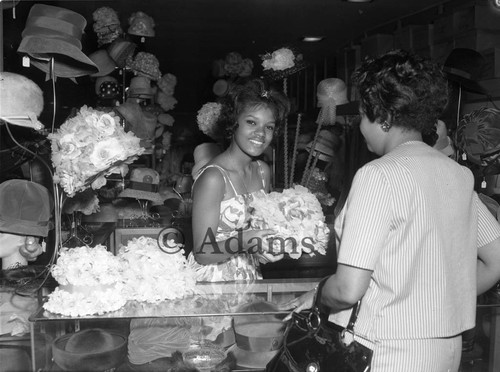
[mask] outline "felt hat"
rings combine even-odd
[[[320,109],[316,122],[325,125],[334,125],[336,121],[336,116],[337,106],[348,103],[347,94],[347,87],[343,80],[336,78],[329,78],[321,81],[317,87],[317,105]]]
[[[159,204],[163,204],[163,199],[159,193],[159,187],[160,177],[158,172],[150,168],[134,168],[130,174],[130,180],[128,186],[119,195],[120,198],[133,198],[143,200],[148,200]]]
[[[443,70],[448,80],[458,83],[462,88],[468,91],[481,94],[487,94],[487,91],[481,86],[477,82],[481,76],[482,70],[486,62],[485,57],[473,49],[463,48],[455,48],[450,53],[446,59],[443,66]]]
[[[151,81],[148,77],[142,76],[136,76],[131,79],[127,93],[127,97],[142,98],[152,98],[154,94],[154,90],[151,85]]]
[[[250,313],[247,315],[236,315],[233,320],[233,325],[235,337],[235,344],[228,349],[235,357],[238,366],[244,368],[265,368],[267,364],[276,354],[282,345],[284,336],[284,332],[286,324],[278,317],[278,308],[272,303],[264,301],[258,301],[245,304],[239,307],[236,311],[238,313]]]
[[[54,57],[54,76],[72,78],[97,73],[99,70],[95,63],[82,52],[81,38],[87,23],[83,16],[71,10],[54,6],[42,4],[36,4],[31,7],[27,20],[25,28],[22,33],[22,40],[18,48],[18,52],[27,54],[34,59],[30,63],[46,73],[50,72],[50,58]]]
[[[198,175],[199,171],[210,161],[216,156],[221,153],[221,149],[218,144],[214,143],[206,142],[208,143],[203,143],[197,146],[194,150],[193,155],[194,159],[194,163],[191,174],[194,178]]]
[[[108,75],[116,69],[116,64],[111,58],[108,53],[106,49],[100,49],[89,55],[90,59],[98,66],[99,70],[97,73],[90,75],[93,77],[97,77],[104,76]]]
[[[487,107],[482,107],[467,114],[461,119],[457,127],[456,134],[456,144],[460,151],[466,154],[467,159],[472,163],[481,166],[483,175],[500,174],[500,110]]]
[[[0,119],[15,125],[33,128],[38,130],[43,128],[42,123],[37,119],[43,110],[44,103],[42,90],[31,80],[22,75],[9,72],[0,72]]]
[[[319,160],[326,161],[330,161],[335,154],[335,150],[340,144],[340,139],[332,132],[328,130],[321,130],[314,146],[314,151],[313,155],[318,157]],[[307,144],[306,149],[310,152],[314,144],[314,140]]]
[[[0,184],[0,231],[6,233],[46,237],[51,226],[50,220],[53,206],[52,197],[47,188],[37,183],[20,179],[6,180]]]
[[[139,11],[134,13],[129,17],[128,21],[129,23],[128,34],[133,35],[147,37],[154,37],[155,35],[154,27],[155,25],[154,19],[143,12]]]
[[[127,356],[127,337],[116,332],[96,328],[84,330],[74,333],[69,333],[61,336],[55,339],[52,346],[52,352],[54,360],[60,368],[66,371],[103,371],[113,369],[121,364]]]
[[[155,132],[157,121],[157,117],[153,114],[142,109],[139,103],[132,100],[128,100],[114,109],[117,112],[119,116],[125,120],[125,124],[124,128],[126,132],[132,131],[137,137],[145,140],[154,139],[155,137]]]
[[[132,56],[136,48],[136,44],[130,41],[126,40],[122,38],[117,38],[107,47],[107,51],[112,60],[116,63],[117,66],[121,68],[125,67],[128,58]]]

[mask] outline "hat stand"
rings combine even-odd
[[[81,221],[81,217],[79,212],[72,212],[70,215],[70,234],[68,238],[64,241],[62,245],[66,247],[74,247],[78,246],[82,244],[88,246],[93,243],[93,234],[89,232],[86,228],[82,226]]]

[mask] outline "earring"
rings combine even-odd
[[[381,124],[381,128],[384,132],[388,132],[390,130],[391,126],[391,125],[387,120],[385,121]]]

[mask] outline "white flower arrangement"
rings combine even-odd
[[[143,236],[129,241],[126,246],[122,246],[119,251],[118,256],[123,261],[124,293],[126,299],[152,303],[156,303],[166,300],[178,299],[190,294],[196,294],[196,270],[188,266],[182,249],[175,253],[167,253],[161,250],[156,239]],[[169,247],[173,247],[174,242],[169,240]]]
[[[127,132],[120,126],[119,119],[112,113],[107,113],[83,106],[75,117],[70,118],[58,128],[57,132],[47,135],[51,141],[52,157],[52,162],[55,169],[54,176],[54,182],[59,183],[70,198],[77,192],[85,190],[90,186],[94,189],[98,189],[106,184],[105,176],[114,173],[126,174],[128,170],[127,164],[131,163],[145,151],[140,145],[140,139],[131,132]]]
[[[211,138],[215,139],[216,135],[216,124],[220,115],[222,107],[221,103],[213,102],[208,102],[203,105],[197,114],[197,121],[199,129],[205,134]]]
[[[271,53],[266,53],[262,58],[263,60],[262,65],[264,70],[269,70],[280,71],[285,70],[291,68],[295,66],[295,55],[291,49],[285,48],[281,48]]]
[[[251,226],[256,229],[272,228],[277,231],[276,238],[292,240],[296,244],[284,244],[284,253],[295,259],[301,258],[302,252],[313,256],[317,253],[325,255],[330,231],[326,224],[320,201],[305,187],[297,185],[295,187],[283,190],[283,192],[272,192],[268,194],[256,194],[250,204],[253,209],[251,220]],[[282,249],[280,240],[273,240],[273,248]]]

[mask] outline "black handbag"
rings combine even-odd
[[[266,365],[266,372],[343,372],[369,372],[373,351],[367,347],[354,340],[348,345],[344,343],[345,332],[353,332],[354,325],[359,311],[359,301],[354,307],[348,324],[345,328],[328,321],[326,313],[320,311],[319,295],[326,280],[322,280],[318,286],[313,309],[293,314],[285,329],[283,345],[276,356]]]

